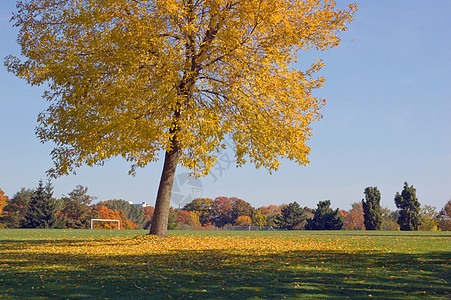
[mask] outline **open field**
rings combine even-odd
[[[451,234],[446,232],[423,232],[293,231],[246,232],[210,231],[171,231],[169,237],[164,239],[144,235],[145,231],[87,230],[0,230],[0,298],[87,298],[104,299],[124,298],[128,299],[207,298],[241,299],[254,298],[280,299],[319,298],[348,298],[404,299],[408,298],[449,299],[451,295]]]

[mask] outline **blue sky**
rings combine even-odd
[[[256,207],[297,201],[302,206],[316,207],[318,201],[330,199],[334,208],[350,209],[352,203],[362,200],[364,187],[377,186],[382,194],[381,205],[393,209],[395,192],[402,190],[404,180],[415,187],[420,203],[442,208],[451,196],[451,0],[386,0],[360,1],[354,21],[342,36],[342,44],[333,50],[318,53],[310,52],[298,54],[302,65],[306,65],[316,57],[322,58],[326,65],[322,72],[326,79],[325,87],[317,91],[315,95],[327,99],[327,105],[322,111],[324,118],[313,126],[313,136],[309,144],[311,151],[309,166],[301,166],[289,161],[283,161],[280,170],[271,175],[265,170],[257,170],[251,164],[238,169],[224,162],[214,168],[213,174],[198,181],[184,184],[184,170],[179,169],[180,190],[174,193],[181,197],[201,196],[212,198],[219,196],[234,196],[246,200]],[[11,198],[21,187],[35,188],[39,179],[46,179],[45,171],[53,165],[50,156],[51,144],[41,144],[34,134],[37,115],[48,105],[40,98],[44,88],[29,86],[0,67],[0,188]],[[102,167],[81,167],[75,175],[65,176],[54,180],[55,196],[59,197],[70,192],[78,184],[88,187],[90,195],[97,196],[99,200],[118,199],[154,205],[162,164],[158,162],[138,171],[135,177],[128,176],[129,165],[121,159],[112,159]],[[3,0],[0,4],[0,57],[19,53],[19,48],[15,42],[17,32],[8,21],[15,6],[15,0]],[[229,149],[223,154],[233,157],[233,149]],[[172,201],[176,207],[181,198]],[[346,1],[336,1],[341,5]]]

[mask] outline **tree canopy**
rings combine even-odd
[[[329,199],[324,201],[319,201],[317,207],[314,211],[314,217],[311,219],[309,219],[307,224],[306,229],[311,230],[338,230],[342,229],[343,225],[343,218],[339,213],[339,209],[334,210],[330,207],[331,203]]]
[[[165,150],[165,158],[152,227],[159,227],[152,233],[165,235],[173,179],[176,167],[179,163],[197,175],[207,175],[224,145],[223,139],[229,135],[236,150],[236,161],[239,166],[248,161],[272,171],[278,169],[280,157],[307,164],[310,150],[306,143],[311,135],[310,124],[321,118],[319,110],[326,102],[312,95],[312,91],[322,86],[324,78],[314,76],[324,64],[319,60],[304,70],[290,68],[297,60],[299,50],[313,48],[324,50],[337,46],[340,41],[338,35],[352,19],[357,6],[352,4],[343,9],[337,9],[331,0],[149,0],[78,0],[68,1],[46,0],[24,0],[17,3],[18,10],[11,19],[20,30],[18,40],[24,60],[14,56],[7,57],[5,63],[9,70],[32,85],[49,84],[44,96],[51,104],[38,118],[37,136],[44,142],[53,141],[56,145],[52,155],[55,165],[49,172],[53,177],[70,173],[82,165],[100,165],[111,157],[122,156],[132,164],[131,173],[157,159],[160,152]]]
[[[90,228],[90,220],[92,217],[92,209],[90,205],[92,201],[97,198],[87,194],[89,188],[78,185],[75,189],[66,196],[61,199],[62,203],[62,207],[60,211],[60,215],[64,222],[66,228]]]
[[[364,224],[366,230],[381,230],[382,226],[382,216],[380,204],[381,194],[377,187],[367,187],[364,192],[365,196],[365,199],[362,199],[362,203],[364,214]]]
[[[38,186],[31,197],[30,201],[27,208],[25,217],[26,221],[25,226],[31,228],[63,228],[64,224],[61,218],[56,215],[57,211],[56,201],[52,198],[53,194],[53,187],[50,181],[44,186],[42,180],[40,180]]]
[[[191,201],[184,206],[183,210],[189,211],[198,212],[199,216],[199,220],[202,225],[206,225],[210,222],[213,200],[208,198],[196,198]]]
[[[140,227],[144,227],[146,223],[146,219],[144,215],[144,211],[139,208],[139,207],[121,199],[114,199],[112,200],[108,200],[97,203],[97,205],[103,205],[109,208],[110,209],[118,211],[122,211],[129,220],[134,223]]]
[[[7,205],[3,208],[3,214],[0,218],[0,223],[3,223],[5,227],[12,228],[18,228],[26,225],[26,214],[29,202],[30,202],[32,197],[34,193],[33,189],[29,189],[21,188],[21,190],[14,195]]]
[[[0,189],[0,215],[2,214],[3,210],[4,207],[8,204],[10,200],[9,200],[8,196],[6,196],[1,188]]]
[[[441,230],[445,231],[450,231],[451,229],[451,199],[450,199],[438,214],[438,228]]]
[[[394,199],[396,206],[399,210],[398,224],[400,225],[400,229],[404,231],[409,231],[418,230],[419,226],[421,222],[420,217],[420,209],[421,205],[416,196],[416,190],[413,186],[409,186],[407,182],[405,182],[404,187],[400,195],[397,191]]]
[[[304,209],[300,207],[300,205],[296,202],[294,202],[284,206],[281,210],[281,213],[277,215],[274,221],[279,229],[280,228],[291,230],[300,229],[302,224],[306,219],[306,214]]]
[[[349,230],[363,230],[365,229],[364,220],[364,212],[362,202],[355,202],[357,203],[352,203],[352,208],[348,211],[343,210],[339,210],[340,215],[343,217],[343,224],[344,229]]]

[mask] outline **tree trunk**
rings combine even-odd
[[[177,134],[179,130],[178,125],[178,121],[181,117],[181,107],[188,104],[192,94],[192,87],[194,86],[195,80],[192,76],[185,73],[183,79],[177,87],[178,93],[185,99],[181,102],[178,102],[175,111],[174,110],[173,122],[170,132],[172,135],[170,142],[172,147],[171,151],[166,151],[164,164],[159,186],[155,207],[150,230],[150,234],[165,237],[167,234],[167,229],[173,183],[178,162],[182,152],[177,141]],[[191,43],[187,45],[187,52],[186,59],[188,64],[192,62],[194,48],[192,44],[194,40],[191,40]],[[196,68],[194,63],[191,67],[192,71]]]
[[[152,220],[150,231],[150,235],[156,235],[164,238],[167,234],[167,229],[170,206],[171,195],[176,168],[181,154],[181,151],[177,145],[178,144],[173,142],[173,149],[166,152],[164,164],[159,186],[156,202],[154,214]]]

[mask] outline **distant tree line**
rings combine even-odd
[[[395,195],[394,202],[398,210],[394,211],[380,206],[381,192],[375,187],[367,187],[364,191],[364,200],[354,203],[349,211],[332,209],[330,200],[320,201],[314,209],[302,207],[296,202],[280,205],[272,205],[255,208],[245,201],[236,197],[196,198],[179,210],[171,208],[169,218],[168,229],[217,229],[233,226],[257,226],[288,230],[451,230],[451,199],[438,213],[436,208],[428,205],[421,207],[416,195],[415,188],[405,183],[402,192]],[[53,198],[53,188],[50,181],[45,184],[41,180],[35,189],[22,189],[9,199],[0,188],[0,228],[68,228],[77,229],[90,228],[92,219],[107,219],[120,220],[121,229],[149,229],[152,221],[154,208],[150,206],[143,207],[131,204],[127,201],[114,199],[95,203],[96,197],[88,195],[88,189],[80,185],[60,199]],[[95,224],[95,228],[104,229],[117,229],[117,222],[100,222]]]
[[[90,228],[91,224],[91,219],[109,219],[120,220],[121,229],[130,229],[143,228],[148,222],[147,210],[142,209],[123,200],[112,200],[104,201],[93,204],[92,203],[96,198],[87,194],[88,189],[80,185],[76,187],[73,191],[59,199],[53,198],[53,188],[50,181],[45,184],[40,180],[36,189],[27,189],[23,188],[10,199],[3,195],[3,191],[0,190],[0,194],[3,197],[0,203],[0,228],[62,228],[79,229]],[[117,228],[117,222],[104,222],[95,224],[96,228],[106,229],[113,228]]]

